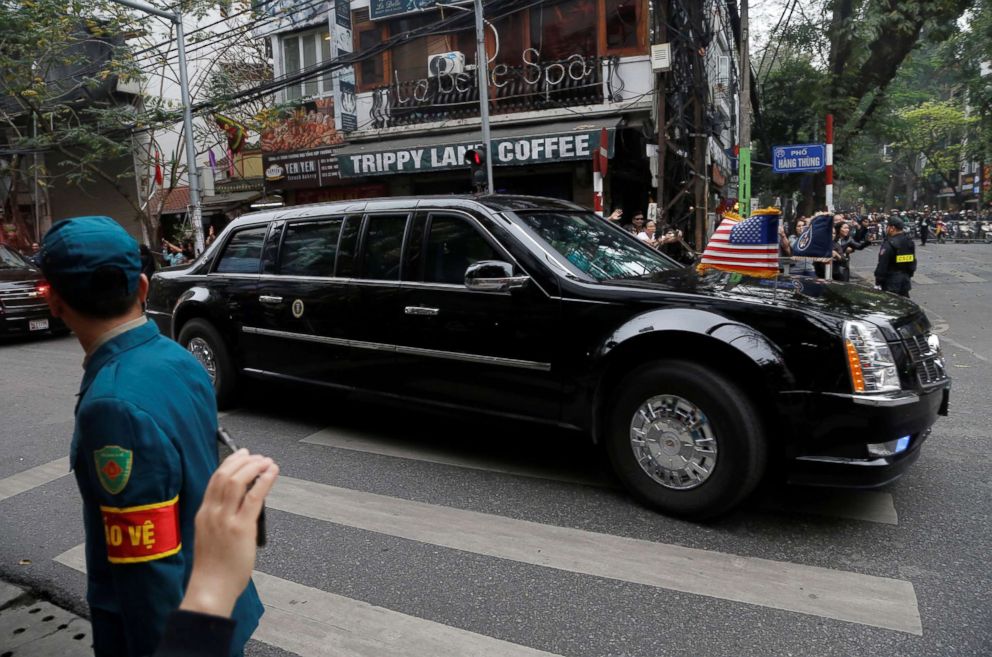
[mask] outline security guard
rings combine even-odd
[[[887,238],[883,243],[880,248],[875,274],[875,283],[879,288],[908,298],[911,285],[910,280],[915,272],[917,266],[914,241],[904,233],[904,225],[902,219],[892,215],[888,220],[886,232]]]
[[[91,612],[96,657],[136,657],[151,654],[161,640],[168,614],[179,606],[192,570],[194,518],[211,475],[217,466],[217,414],[213,388],[204,370],[188,352],[160,334],[155,324],[146,319],[142,310],[149,282],[142,272],[138,245],[119,224],[107,217],[80,217],[56,223],[44,238],[39,262],[51,285],[48,301],[53,315],[61,318],[74,331],[86,354],[69,459],[82,497],[86,535],[87,597]],[[236,624],[231,655],[239,655],[264,610],[250,581],[231,614]]]

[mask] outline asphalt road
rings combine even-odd
[[[269,503],[269,545],[260,551],[257,582],[269,609],[249,655],[345,655],[357,657],[468,655],[650,656],[669,655],[992,655],[988,555],[992,537],[987,385],[992,365],[992,245],[930,245],[920,249],[920,269],[912,296],[927,309],[943,339],[954,384],[950,416],[939,421],[917,464],[903,479],[880,491],[855,493],[768,486],[738,512],[704,526],[672,519],[642,508],[618,489],[599,452],[573,434],[473,417],[450,417],[348,397],[265,386],[251,389],[240,407],[220,420],[243,445],[278,458],[284,475]],[[78,612],[85,612],[78,548],[83,539],[77,492],[65,464],[81,360],[80,347],[70,338],[0,343],[0,579],[22,584]],[[855,270],[870,273],[874,250],[856,254]]]

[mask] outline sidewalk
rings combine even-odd
[[[89,621],[44,601],[40,601],[20,587],[0,581],[0,657],[91,657],[92,649]]]

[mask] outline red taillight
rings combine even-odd
[[[50,289],[50,284],[45,281],[38,281],[36,284],[36,292],[41,296],[47,297],[49,293]]]

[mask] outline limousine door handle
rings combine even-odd
[[[428,316],[435,316],[439,313],[439,308],[433,308],[421,306],[407,306],[405,309],[405,314],[409,315]]]
[[[283,302],[283,297],[279,296],[273,296],[263,295],[258,298],[260,303],[272,305],[278,304]]]

